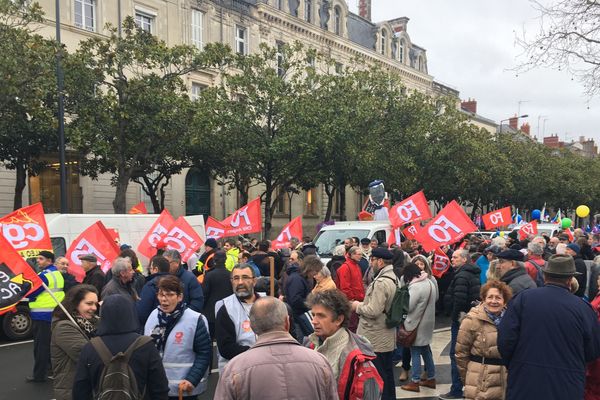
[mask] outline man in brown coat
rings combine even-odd
[[[284,399],[292,395],[296,398],[323,400],[338,399],[336,384],[331,367],[325,357],[317,352],[301,346],[289,334],[289,316],[285,304],[279,300],[271,297],[263,297],[256,300],[249,314],[251,328],[258,337],[256,344],[250,349],[232,359],[225,368],[219,380],[214,400]]]

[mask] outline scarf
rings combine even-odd
[[[502,309],[502,311],[498,314],[491,313],[485,306],[484,309],[486,313],[490,320],[494,323],[496,327],[498,327],[504,314],[505,314],[506,308]]]
[[[171,331],[183,314],[183,313],[187,305],[183,302],[179,302],[173,312],[168,314],[163,311],[159,306],[158,309],[158,324],[153,329],[150,335],[152,338],[155,345],[162,357],[165,347],[167,339]]]
[[[99,317],[95,315],[91,320],[89,320],[76,313],[73,313],[72,316],[75,321],[80,329],[85,333],[89,340],[95,335],[96,326],[99,320]]]

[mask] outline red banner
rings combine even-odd
[[[157,252],[157,246],[159,242],[166,235],[173,224],[175,222],[173,218],[166,208],[165,208],[151,227],[148,233],[144,237],[138,246],[137,251],[148,258],[153,257]]]
[[[432,220],[422,229],[418,233],[416,239],[422,245],[424,250],[429,252],[443,245],[447,245],[457,242],[467,234],[478,229],[456,201],[452,201]]]
[[[535,235],[538,233],[537,222],[536,220],[532,221],[532,222],[522,225],[519,230],[519,236],[520,240],[526,239],[528,235]]]
[[[511,211],[511,207],[504,207],[504,208],[490,212],[482,216],[482,218],[486,230],[491,230],[498,227],[506,226],[512,223]]]
[[[213,218],[208,215],[205,226],[206,239],[212,238],[218,240],[225,237],[225,233],[228,228],[220,222]]]
[[[440,278],[449,270],[450,266],[450,259],[440,248],[436,248],[433,256],[432,267],[432,272],[435,277]]]
[[[167,249],[173,250],[177,250],[181,255],[183,262],[186,262],[193,253],[199,249],[203,242],[202,238],[198,234],[188,223],[183,216],[180,216],[169,228],[168,232],[162,237],[162,241],[166,246]]]
[[[10,242],[0,235],[0,315],[13,310],[17,303],[27,296],[31,292],[39,288],[42,284],[41,280],[32,268],[13,247]]]
[[[2,235],[21,256],[25,258],[32,258],[37,256],[41,250],[53,251],[51,242],[46,223],[43,208],[41,202],[36,204],[19,209],[1,218],[0,222],[2,229]]]
[[[141,202],[131,208],[128,213],[131,214],[148,214],[148,212],[146,206],[144,202]]]
[[[418,233],[422,228],[419,224],[413,224],[402,231],[402,232],[407,239],[411,240],[415,239]]]
[[[390,234],[387,239],[388,246],[390,247],[393,245],[401,246],[401,237],[402,233],[400,227],[397,228],[393,228],[390,233]]]
[[[116,243],[112,239],[111,235],[101,221],[98,221],[89,227],[76,238],[71,244],[65,256],[69,261],[68,272],[75,276],[80,283],[85,276],[79,257],[88,254],[92,254],[96,256],[101,267],[104,272],[108,271],[111,267],[114,260],[119,254],[119,249]]]
[[[389,213],[390,224],[394,227],[398,227],[411,222],[429,219],[432,217],[428,203],[422,190],[419,192],[414,194],[401,202],[394,205]]]
[[[301,239],[303,235],[302,220],[300,216],[298,216],[288,223],[282,230],[275,240],[272,241],[272,249],[279,249],[287,247],[290,247],[290,242],[292,237],[297,237],[295,238]]]
[[[220,223],[228,228],[224,236],[228,237],[246,234],[260,232],[262,231],[262,218],[260,198],[256,198],[248,203],[248,204],[240,208],[227,218]]]

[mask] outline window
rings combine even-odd
[[[279,41],[276,42],[277,54],[277,73],[279,77],[282,77],[285,73],[284,64],[285,60],[284,47],[285,46],[283,42]]]
[[[317,192],[316,188],[311,188],[310,190],[306,191],[305,196],[305,215],[317,215]]]
[[[399,59],[400,63],[404,63],[405,57],[404,58],[406,44],[404,39],[402,39],[400,40],[399,51]]]
[[[192,36],[191,41],[194,46],[202,51],[203,45],[203,22],[204,14],[200,11],[196,10],[192,10],[191,21],[191,30]]]
[[[289,202],[287,194],[281,187],[279,187],[275,190],[274,195],[276,198],[275,214],[287,214],[288,212],[288,204]]]
[[[342,29],[341,31],[342,25],[341,27],[342,23],[341,18],[342,18],[341,14],[341,10],[339,6],[336,6],[334,10],[334,23],[335,33],[339,35],[341,35]]]
[[[81,28],[91,31],[95,31],[96,5],[94,0],[75,0],[75,26]]]
[[[312,22],[312,0],[305,0],[305,20],[310,23]]]
[[[154,17],[152,15],[139,11],[136,10],[135,15],[135,21],[137,26],[141,29],[149,33],[153,33]]]
[[[380,48],[381,54],[385,55],[386,53],[387,39],[387,35],[385,30],[382,30],[381,33],[381,50]]]
[[[193,101],[197,101],[199,98],[201,93],[206,87],[206,86],[196,82],[193,82],[191,88],[191,93],[190,97]]]
[[[335,72],[338,74],[342,74],[343,72],[343,64],[338,62],[336,62],[335,65]]]
[[[276,0],[277,2],[277,8],[280,10],[284,10],[284,1],[286,0]]]
[[[238,54],[247,54],[247,45],[248,41],[247,34],[247,28],[240,26],[236,26],[235,33],[235,49]]]

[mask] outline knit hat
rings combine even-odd
[[[567,248],[572,250],[573,251],[577,254],[579,254],[581,250],[579,245],[575,243],[571,243],[567,245]]]

